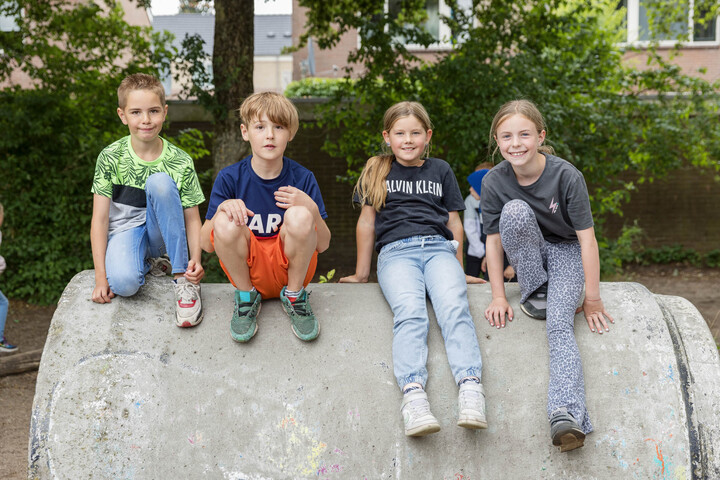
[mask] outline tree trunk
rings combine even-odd
[[[215,122],[213,144],[213,160],[215,175],[223,168],[240,160],[249,150],[241,135],[239,116],[237,110],[244,99],[253,93],[254,29],[254,0],[215,0],[215,27],[213,57],[213,81],[215,89],[215,98],[221,112]]]

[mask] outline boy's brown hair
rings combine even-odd
[[[127,99],[129,92],[136,90],[148,90],[156,94],[159,98],[162,106],[166,105],[165,94],[165,90],[159,79],[152,75],[140,73],[136,73],[128,76],[122,81],[117,91],[119,108],[124,109],[127,103]]]
[[[292,139],[297,132],[299,127],[299,119],[297,110],[293,103],[281,94],[273,92],[260,92],[247,97],[243,102],[238,110],[243,124],[249,128],[249,124],[254,120],[259,119],[265,113],[269,120],[290,130]]]

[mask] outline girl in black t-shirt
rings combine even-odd
[[[503,249],[517,273],[521,294],[521,310],[532,318],[547,320],[547,333],[550,356],[550,375],[547,410],[553,444],[566,451],[583,446],[585,435],[593,430],[586,407],[584,380],[580,356],[574,334],[574,316],[585,287],[585,297],[581,306],[591,330],[600,333],[609,329],[606,320],[614,321],[606,311],[600,296],[599,279],[599,256],[587,190],[582,174],[568,162],[552,155],[552,148],[542,145],[546,132],[542,116],[534,104],[526,100],[516,100],[503,105],[493,120],[490,136],[490,145],[494,142],[505,160],[492,169],[483,179],[481,203],[487,236],[486,243],[487,264],[493,299],[484,313],[491,326],[505,327],[505,316],[513,320],[513,311],[506,299],[503,280]]]
[[[462,224],[458,212],[464,209],[464,202],[455,177],[449,165],[443,160],[427,157],[432,128],[427,111],[417,102],[401,102],[388,109],[384,117],[383,137],[390,152],[369,159],[356,186],[354,200],[363,207],[357,225],[357,261],[355,274],[342,278],[340,282],[368,282],[373,245],[379,253],[377,266],[378,282],[394,315],[393,340],[393,365],[397,382],[403,393],[401,411],[407,436],[420,436],[437,432],[441,426],[431,412],[424,388],[427,380],[427,335],[429,323],[425,294],[429,296],[444,338],[448,360],[456,382],[459,386],[459,426],[472,429],[487,428],[484,391],[480,380],[482,364],[474,323],[469,311],[466,282],[483,283],[481,279],[465,276],[462,267]]]

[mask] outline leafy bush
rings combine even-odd
[[[353,84],[353,81],[345,78],[318,78],[313,77],[295,81],[290,83],[285,90],[284,94],[289,98],[317,97],[324,98],[330,98],[334,96],[349,84]]]

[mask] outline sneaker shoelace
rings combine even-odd
[[[238,316],[244,316],[248,314],[252,309],[254,304],[254,302],[237,302],[236,305],[236,312]]]
[[[303,316],[311,316],[313,313],[309,303],[309,298],[310,292],[308,292],[305,298],[302,302],[298,296],[295,302],[290,301],[292,306],[294,310],[298,315]]]
[[[176,289],[177,294],[179,297],[179,302],[183,304],[189,304],[197,299],[197,294],[195,285],[191,283],[178,283]]]

